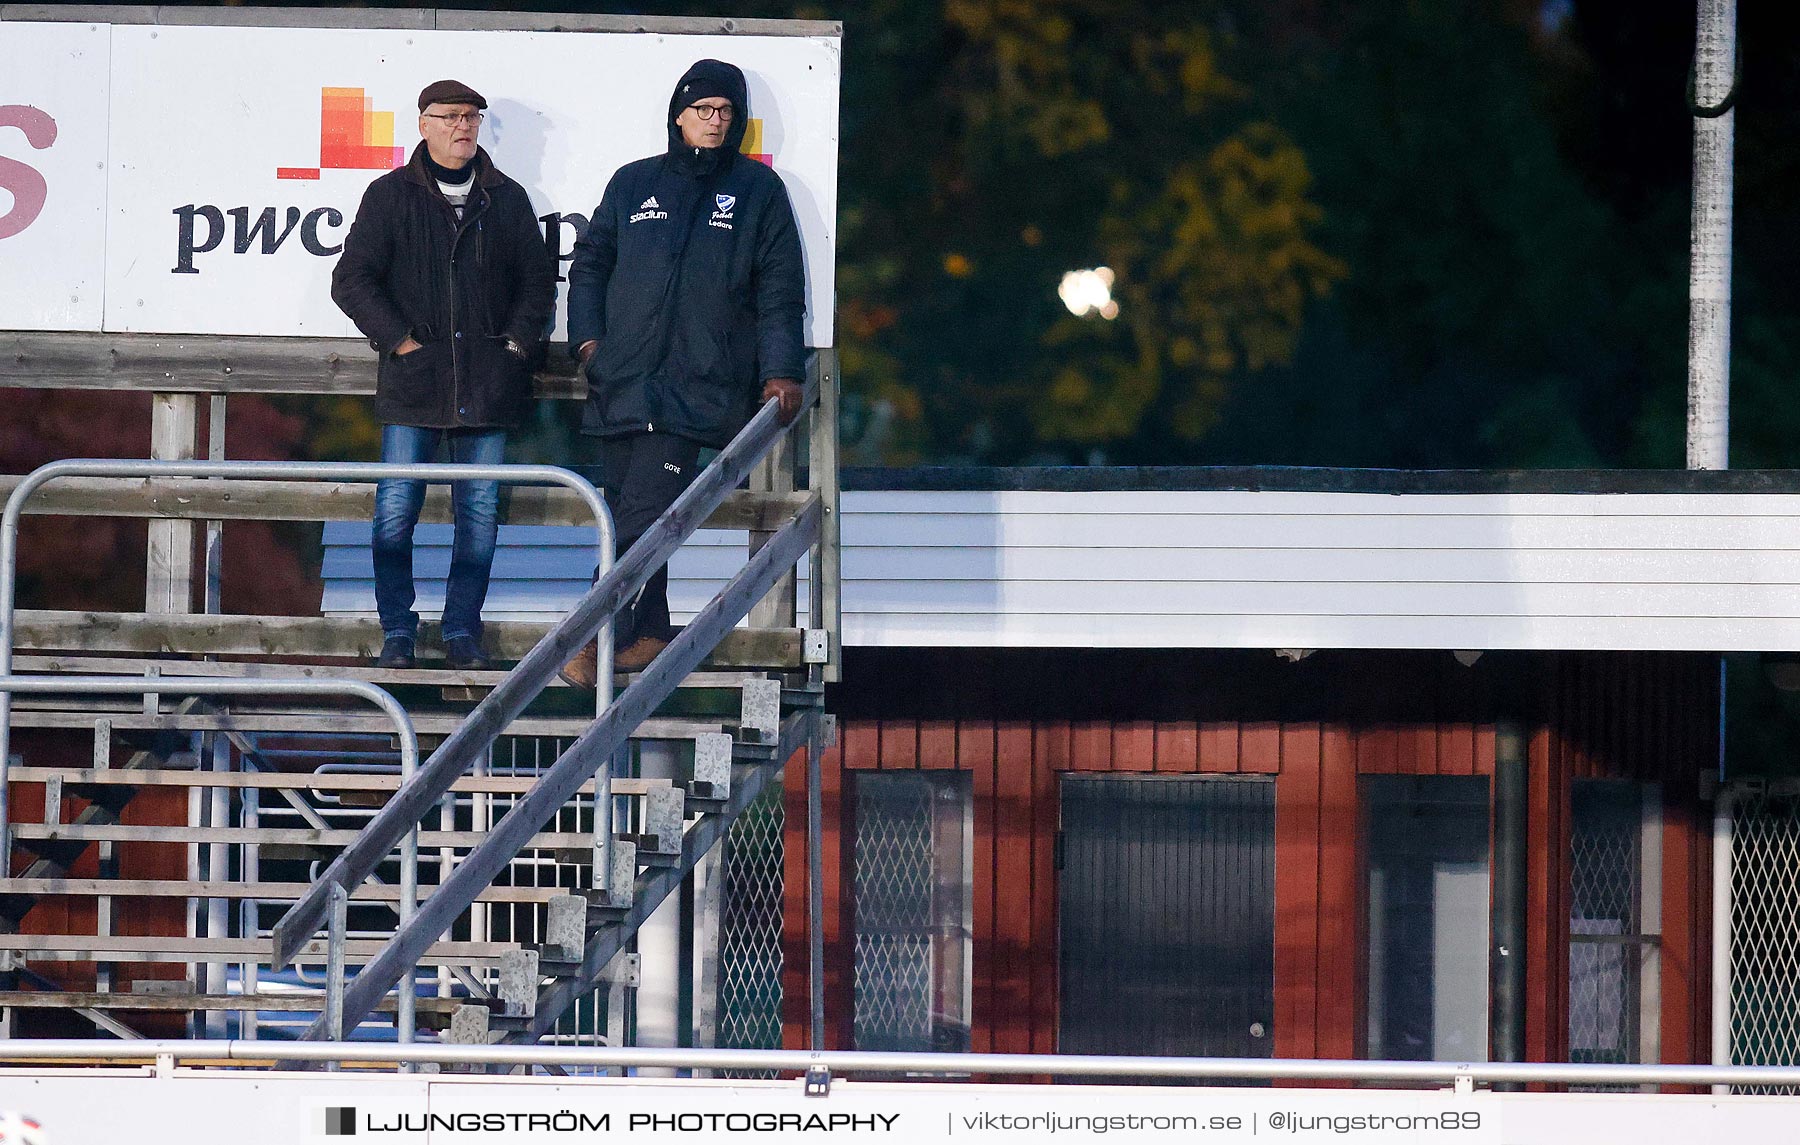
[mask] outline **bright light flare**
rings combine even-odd
[[[1094,269],[1070,271],[1064,274],[1058,289],[1059,298],[1072,314],[1079,318],[1093,312],[1110,321],[1120,313],[1118,303],[1113,299],[1111,289],[1115,281],[1114,272],[1108,267],[1102,266]]]

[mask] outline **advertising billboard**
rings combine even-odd
[[[0,162],[25,151],[47,186],[38,219],[9,237],[0,221],[0,329],[324,337],[355,336],[356,330],[329,300],[329,277],[363,191],[372,179],[405,162],[418,142],[416,94],[434,79],[456,78],[480,90],[489,103],[480,139],[498,167],[526,188],[563,267],[614,169],[665,149],[667,104],[676,80],[698,58],[727,59],[747,73],[751,107],[743,151],[780,173],[793,202],[807,258],[807,344],[832,345],[839,47],[836,37],[0,23]],[[57,141],[40,151],[30,130],[6,131],[20,117],[42,137],[41,118],[21,107],[56,116]]]

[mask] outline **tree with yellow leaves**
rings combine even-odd
[[[1304,156],[1275,125],[1252,114],[1247,92],[1226,74],[1203,4],[1133,4],[1127,21],[1116,6],[1087,0],[944,0],[940,11],[879,2],[856,27],[892,45],[892,57],[852,47],[846,66],[845,217],[840,300],[847,384],[886,418],[887,437],[867,460],[1077,458],[1137,437],[1147,426],[1192,441],[1213,425],[1231,383],[1291,357],[1308,305],[1346,272],[1312,240],[1320,217]],[[1065,270],[1100,267],[1110,270],[1115,305],[1077,317],[1057,304],[1056,286]]]

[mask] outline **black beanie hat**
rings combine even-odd
[[[689,71],[676,91],[674,102],[678,113],[703,99],[714,98],[724,98],[731,101],[735,109],[742,99],[742,79],[733,84],[733,77],[726,70],[730,65],[711,67],[703,65],[719,63],[715,61],[700,61]]]

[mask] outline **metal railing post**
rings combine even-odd
[[[1710,1001],[1711,1059],[1714,1065],[1729,1066],[1733,1061],[1732,1030],[1732,926],[1734,913],[1733,844],[1733,787],[1722,783],[1716,791],[1713,811],[1711,844],[1712,856],[1711,996]],[[1714,1094],[1727,1095],[1731,1088],[1727,1083],[1713,1086]]]
[[[331,886],[328,933],[325,1025],[333,1041],[342,1042],[344,1038],[345,950],[347,939],[348,892],[339,884]],[[333,1071],[338,1070],[339,1062],[329,1062],[327,1068]]]
[[[823,507],[820,539],[814,549],[809,574],[809,625],[828,633],[828,658],[823,671],[823,682],[834,683],[841,680],[841,578],[839,442],[839,384],[836,350],[828,347],[816,350],[811,367],[819,393],[812,415],[808,463],[808,487],[820,495]]]
[[[808,717],[806,760],[807,831],[807,916],[809,1015],[809,1048],[815,1051],[824,1049],[824,997],[822,831],[821,716],[816,711]]]

